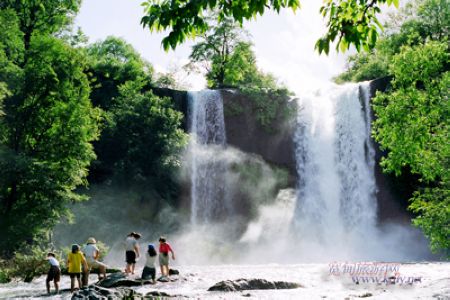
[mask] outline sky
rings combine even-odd
[[[325,23],[319,13],[319,9],[322,1],[318,0],[303,0],[301,9],[294,14],[291,10],[285,9],[278,14],[268,10],[264,15],[243,25],[249,31],[253,41],[258,65],[263,71],[272,73],[296,93],[318,89],[329,81],[333,77],[344,70],[346,54],[338,54],[331,50],[329,56],[319,55],[314,49],[315,42],[325,31]],[[151,33],[140,25],[140,20],[143,15],[142,0],[84,0],[79,14],[76,19],[76,23],[89,38],[90,42],[101,40],[110,35],[121,37],[134,46],[143,57],[152,63],[157,71],[163,72],[176,66],[181,66],[187,63],[189,54],[194,41],[190,40],[173,51],[165,52],[160,45],[164,33]],[[205,82],[201,76],[190,76],[187,80],[193,90],[203,89]]]

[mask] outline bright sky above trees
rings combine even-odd
[[[292,91],[299,91],[318,87],[343,70],[346,54],[337,54],[332,50],[329,56],[319,55],[314,50],[314,44],[323,33],[325,29],[324,22],[318,12],[322,1],[312,0],[303,0],[301,9],[295,14],[288,10],[282,10],[280,15],[268,10],[264,15],[251,22],[246,23],[245,27],[251,33],[254,44],[259,66],[266,72],[271,72],[286,83]],[[84,0],[81,10],[76,22],[89,37],[91,42],[104,38],[109,35],[116,35],[124,38],[129,42],[147,59],[153,64],[157,70],[165,70],[174,64],[186,64],[192,41],[179,46],[176,51],[164,52],[161,45],[163,34],[151,33],[140,26],[140,20],[143,15],[143,8],[139,5],[143,0]],[[202,89],[204,82],[193,76],[190,80],[194,89]]]

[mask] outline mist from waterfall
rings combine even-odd
[[[219,91],[209,90],[195,92],[189,92],[188,95],[190,114],[190,127],[191,139],[190,144],[191,160],[191,220],[192,224],[201,224],[208,223],[214,220],[219,220],[231,214],[232,210],[226,187],[226,180],[227,162],[220,158],[220,154],[226,147],[226,138],[222,96]]]

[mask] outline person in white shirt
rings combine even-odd
[[[153,244],[149,244],[148,246],[148,250],[146,253],[146,260],[144,269],[143,269],[141,278],[144,280],[151,279],[153,283],[156,283],[155,279],[156,275],[156,271],[155,264],[157,256],[157,253],[155,248]]]
[[[46,282],[47,293],[50,294],[50,282],[53,281],[54,283],[56,294],[58,294],[59,290],[59,284],[61,272],[59,263],[55,256],[55,254],[51,252],[47,253],[46,261],[47,259],[50,265],[50,268],[47,275]]]
[[[91,237],[87,240],[87,243],[83,250],[88,266],[90,272],[93,268],[99,270],[99,280],[100,280],[106,277],[106,268],[107,268],[105,264],[99,261],[100,253],[100,252],[97,246],[96,247],[97,242],[96,242],[95,238]]]
[[[134,274],[135,267],[136,261],[139,257],[140,256],[139,249],[139,245],[137,241],[139,240],[141,236],[140,234],[135,232],[131,232],[127,237],[125,241],[126,253],[126,264],[125,273],[130,274],[128,273]]]

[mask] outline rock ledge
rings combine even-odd
[[[303,286],[298,283],[279,281],[270,281],[263,279],[239,279],[235,280],[227,280],[216,283],[216,284],[208,289],[208,291],[225,291],[230,292],[248,290],[256,290],[279,289],[291,289],[302,288]]]

